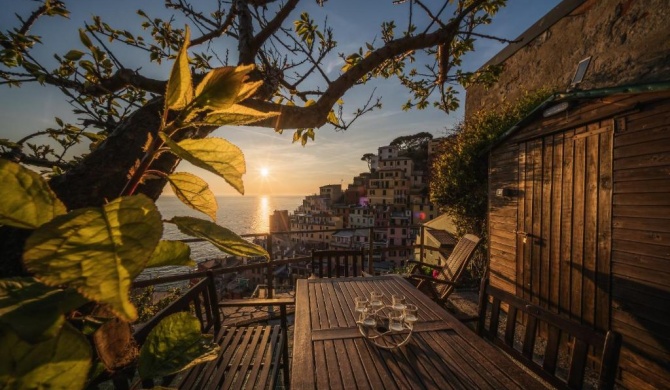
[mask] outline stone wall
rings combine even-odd
[[[571,12],[504,61],[505,69],[497,83],[488,89],[478,86],[468,87],[466,99],[466,117],[479,110],[492,108],[504,101],[513,101],[525,92],[544,87],[549,87],[556,91],[564,91],[568,88],[579,62],[588,56],[592,57],[590,65],[580,89],[584,90],[630,84],[670,80],[670,0],[587,0]]]

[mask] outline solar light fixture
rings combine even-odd
[[[582,82],[587,70],[590,63],[592,57],[590,56],[578,62],[577,69],[573,78],[571,82],[570,87],[572,89]]]

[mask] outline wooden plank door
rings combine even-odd
[[[609,328],[612,178],[612,121],[604,121],[563,132],[525,141],[519,144],[519,202],[517,220],[517,295],[553,311],[563,313],[576,320],[603,329]]]

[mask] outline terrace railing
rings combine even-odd
[[[172,275],[135,281],[132,288],[142,288],[150,286],[202,279],[207,277],[210,273],[214,276],[243,272],[249,270],[265,269],[265,284],[267,288],[267,298],[273,298],[275,275],[274,271],[280,266],[294,264],[307,264],[315,275],[320,277],[349,276],[347,272],[351,271],[353,276],[360,276],[359,272],[353,274],[352,264],[355,260],[356,269],[371,274],[376,274],[374,265],[376,257],[383,257],[384,253],[395,251],[410,251],[413,258],[415,249],[419,249],[419,258],[424,259],[426,250],[437,251],[441,248],[425,245],[424,226],[410,226],[410,228],[421,229],[421,240],[419,244],[381,247],[375,245],[374,234],[375,227],[368,227],[368,233],[367,248],[338,250],[316,251],[311,255],[280,259],[274,259],[273,243],[276,236],[289,236],[304,233],[332,233],[340,231],[352,231],[361,230],[361,228],[312,230],[246,234],[241,236],[247,238],[265,238],[270,259],[264,262],[192,272],[184,274]],[[187,243],[203,242],[203,239],[185,239],[180,241]],[[332,265],[339,261],[343,261],[336,269],[342,273],[336,272]],[[319,260],[315,262],[315,255]],[[330,261],[331,266],[327,266]]]

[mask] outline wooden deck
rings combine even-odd
[[[365,278],[343,278],[299,280],[296,293],[296,312],[291,379],[291,389],[368,389],[427,388],[431,389],[542,388],[542,384],[520,368],[505,355],[472,332],[446,311],[402,278],[395,276],[381,276]],[[394,350],[385,350],[377,347],[361,336],[355,323],[354,296],[369,295],[372,290],[382,291],[388,304],[393,293],[406,295],[408,302],[419,306],[419,319],[409,344]]]

